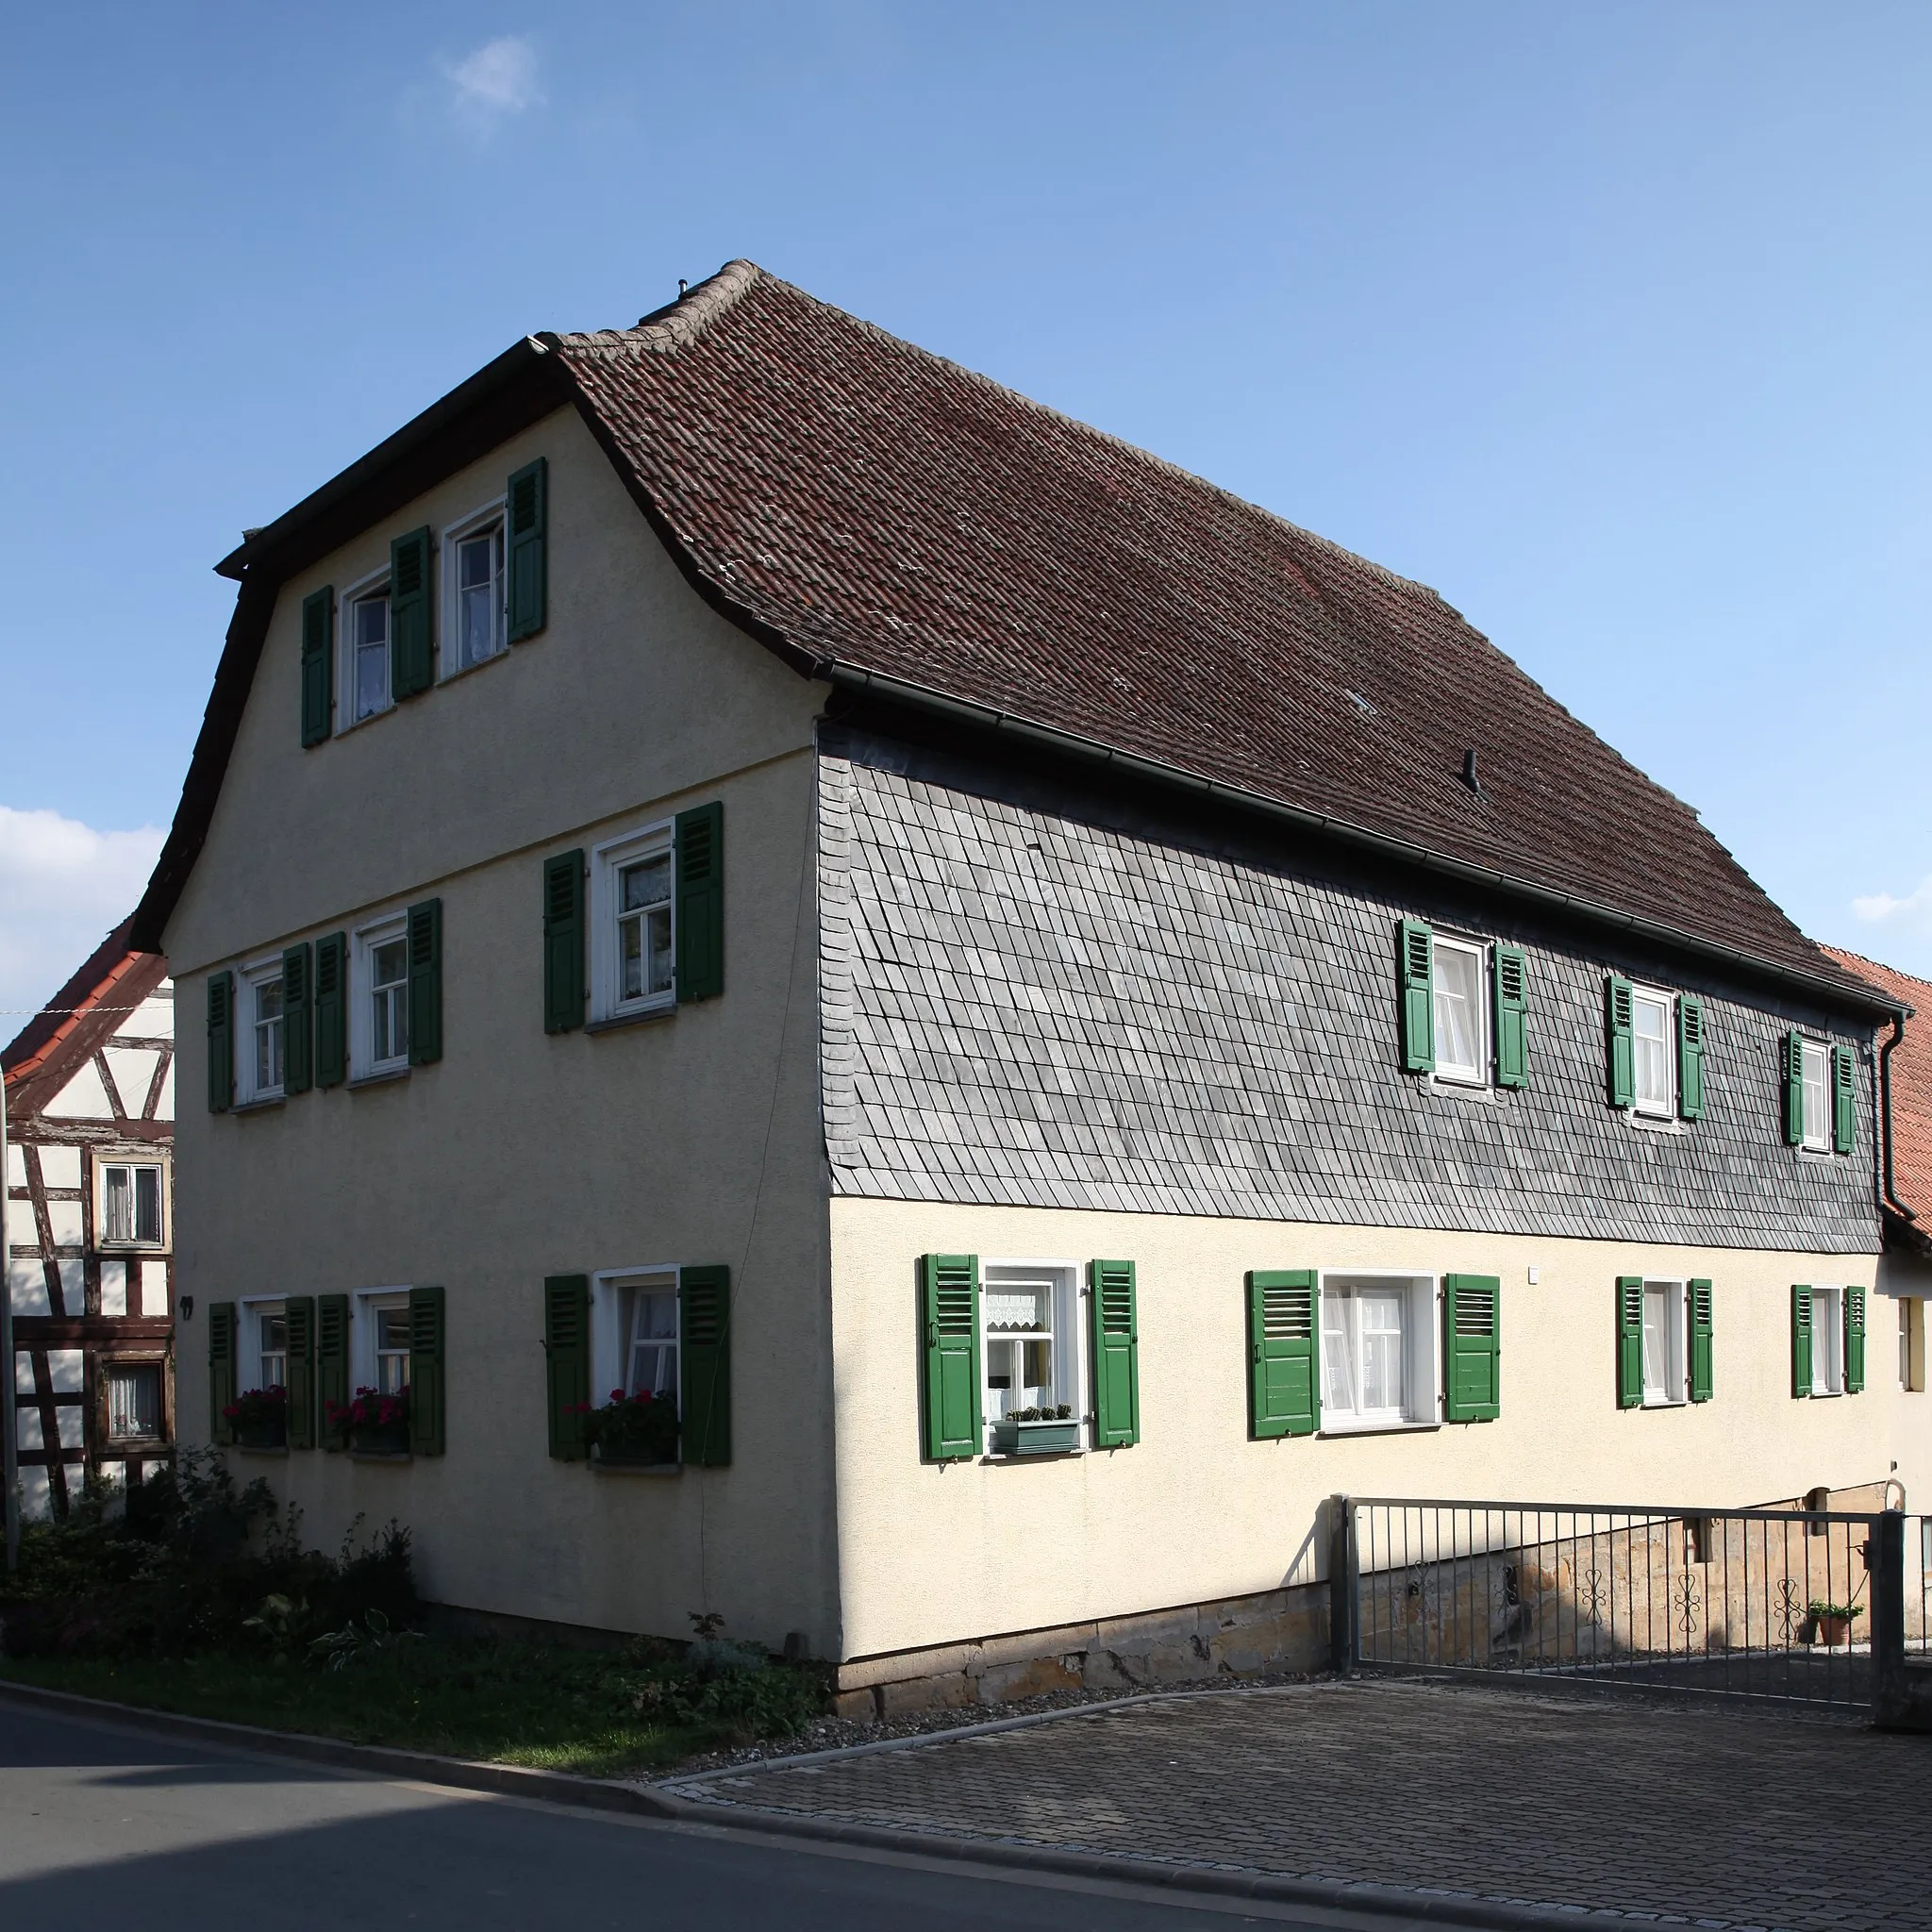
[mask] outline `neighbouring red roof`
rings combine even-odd
[[[1913,1017],[1906,1023],[1904,1038],[1890,1056],[1894,1195],[1923,1219],[1932,1220],[1932,983],[1842,949],[1827,946],[1823,949],[1843,967],[1866,979],[1895,1000],[1915,1009]]]
[[[167,976],[167,961],[159,956],[132,948],[128,942],[133,915],[117,926],[0,1054],[10,1113],[27,1114],[47,1102],[65,1084],[75,1065],[121,1027],[127,1008],[136,1006]]]

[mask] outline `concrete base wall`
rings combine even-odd
[[[991,1706],[1062,1690],[1146,1689],[1324,1668],[1329,1657],[1329,1591],[1324,1582],[1118,1618],[1001,1635],[960,1643],[858,1658],[839,1666],[836,1705],[840,1716],[866,1720],[927,1709]]]

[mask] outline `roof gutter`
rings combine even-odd
[[[1751,975],[1769,978],[1831,1006],[1891,1019],[1899,1035],[1912,1009],[1872,991],[1869,996],[1699,937],[1681,929],[1498,871],[1448,857],[1415,843],[1199,775],[1187,770],[886,675],[853,667],[825,657],[814,666],[811,675],[849,691],[873,693],[906,707],[1112,769],[1331,839],[1349,846],[1700,957]]]

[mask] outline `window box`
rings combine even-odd
[[[409,1434],[408,1421],[398,1423],[371,1424],[350,1427],[349,1444],[351,1454],[367,1457],[407,1457],[409,1453]]]
[[[678,1458],[675,1451],[668,1454],[657,1446],[639,1442],[601,1441],[595,1445],[595,1459],[598,1465],[626,1468],[658,1467],[678,1467]]]
[[[275,1450],[287,1447],[287,1405],[285,1389],[275,1386],[246,1391],[222,1411],[234,1429],[236,1444],[242,1449]]]
[[[1081,1421],[1075,1416],[1036,1420],[1012,1418],[995,1421],[992,1425],[992,1454],[1021,1456],[1074,1453],[1081,1448]]]

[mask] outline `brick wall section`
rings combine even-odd
[[[1832,1030],[1858,1047],[1858,1147],[1851,1158],[1802,1158],[1782,1142],[1779,1046],[1793,1015],[1641,958],[1607,958],[1507,915],[1351,888],[1129,830],[1073,800],[1041,810],[1038,783],[828,726],[820,769],[824,1116],[834,1192],[858,1196],[1271,1219],[1823,1252],[1874,1252],[1879,1242],[1871,1156],[1872,1028],[1850,1021]],[[1531,1084],[1488,1100],[1440,1090],[1399,1070],[1395,923],[1406,913],[1529,946]],[[1707,999],[1707,1118],[1677,1132],[1636,1128],[1605,1102],[1603,981],[1610,965]]]

